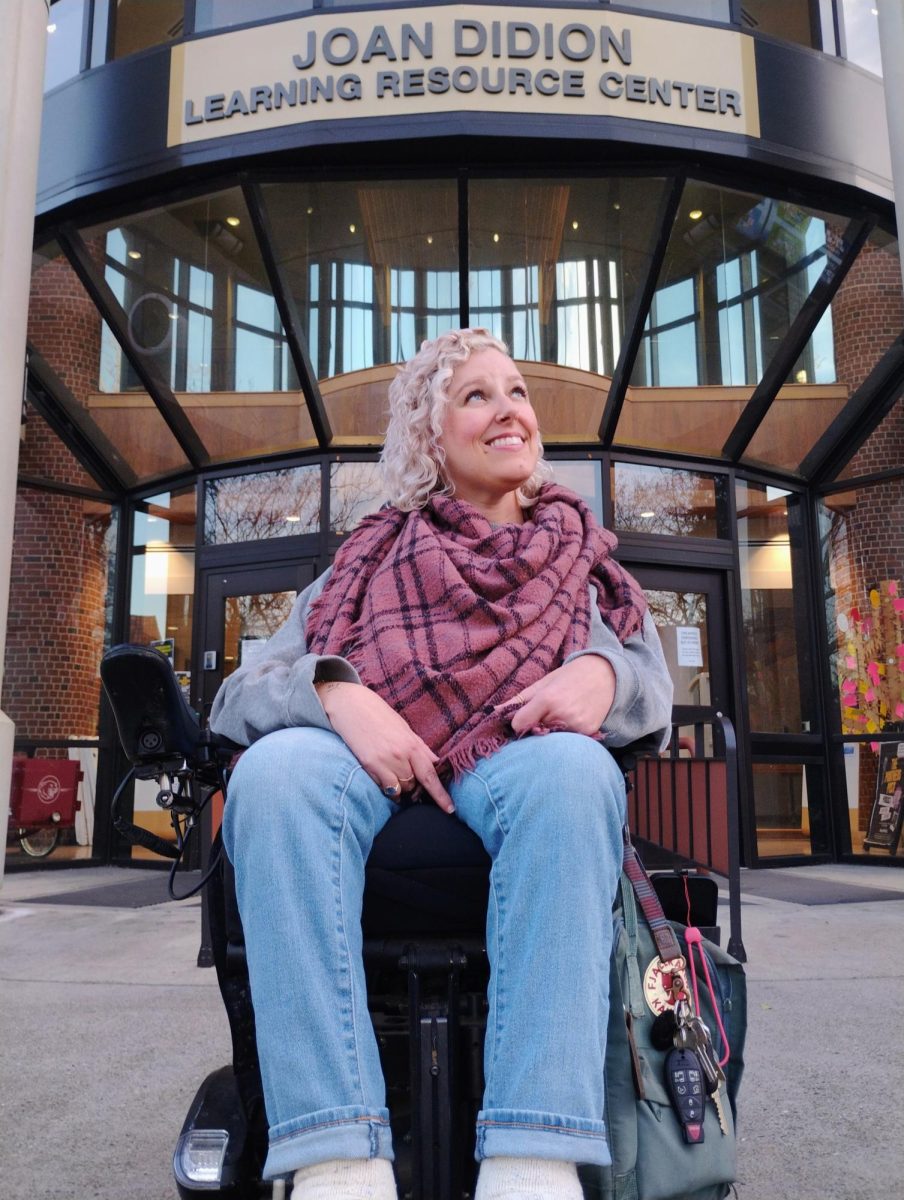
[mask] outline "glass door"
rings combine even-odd
[[[312,559],[285,564],[243,567],[235,570],[206,570],[201,576],[202,621],[198,645],[198,669],[193,677],[199,682],[193,693],[193,705],[204,713],[208,713],[221,683],[237,668],[260,654],[269,638],[276,632],[288,617],[297,594],[315,579],[315,564]]]
[[[723,577],[720,572],[629,565],[629,568],[644,588],[653,618],[659,632],[674,687],[674,717],[690,725],[720,712],[733,719],[730,682],[730,652],[726,627]]]

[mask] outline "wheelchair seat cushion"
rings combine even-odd
[[[431,803],[404,807],[388,821],[374,842],[367,864],[363,919],[365,935],[381,937],[432,933],[482,937],[485,930],[490,860],[478,837],[454,816],[445,813]]]

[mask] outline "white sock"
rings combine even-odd
[[[295,1172],[291,1200],[397,1200],[397,1193],[391,1163],[386,1158],[369,1158],[365,1159],[330,1160],[299,1169]]]
[[[474,1200],[582,1200],[583,1192],[578,1178],[576,1164],[569,1162],[534,1158],[495,1157],[484,1159],[481,1163]]]

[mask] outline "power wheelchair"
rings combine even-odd
[[[363,914],[364,954],[370,1012],[379,1045],[391,1118],[397,1183],[402,1200],[458,1200],[473,1194],[476,1177],[474,1131],[483,1093],[483,1055],[489,970],[484,937],[491,862],[477,836],[461,823],[432,805],[402,807],[376,838],[367,866]],[[124,837],[175,860],[171,885],[185,841],[214,791],[226,791],[229,763],[241,748],[203,727],[183,697],[168,660],[151,648],[123,644],[105,654],[100,671],[124,750],[132,765],[114,800],[114,823]],[[234,1060],[206,1077],[191,1104],[174,1153],[174,1175],[181,1198],[284,1196],[284,1184],[263,1183],[261,1174],[267,1148],[267,1128],[255,1039],[254,1016],[232,870],[216,835],[201,883],[213,960],[231,1031]],[[137,828],[117,814],[117,799],[131,776],[158,782],[158,804],[170,810],[177,835],[175,845]],[[703,927],[715,927],[716,884],[699,876],[695,890],[696,920]],[[622,752],[621,765],[627,772],[635,754],[654,748],[636,746]]]

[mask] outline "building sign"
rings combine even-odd
[[[193,40],[172,47],[168,145],[174,146],[235,134],[326,120],[469,112],[618,117],[759,137],[759,121],[753,39],[731,30],[590,9],[451,6],[318,14]]]

